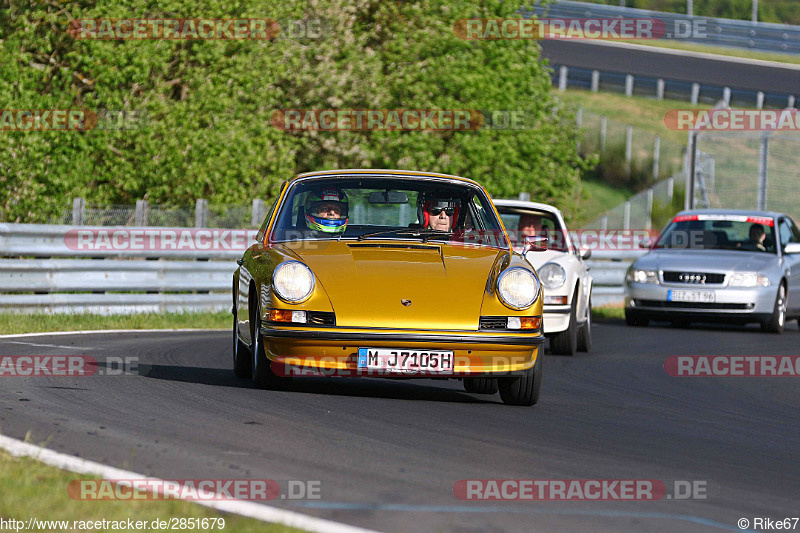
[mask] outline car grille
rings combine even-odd
[[[688,309],[711,310],[751,310],[755,307],[753,303],[711,303],[689,302],[676,302],[668,301],[646,300],[635,299],[634,302],[637,307],[664,308],[679,308]]]
[[[715,273],[691,272],[667,271],[663,271],[663,278],[665,282],[674,283],[697,284],[723,284],[725,279],[725,274]]]
[[[335,325],[335,313],[331,312],[309,311],[307,313],[307,323],[311,325]]]
[[[507,317],[503,316],[481,316],[479,323],[481,330],[490,330],[507,329]]]

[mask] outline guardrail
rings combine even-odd
[[[0,260],[0,311],[57,313],[68,312],[88,312],[102,314],[118,314],[144,312],[227,310],[231,305],[230,287],[238,258],[252,241],[255,231],[181,228],[82,227],[21,224],[0,224],[0,256],[7,257]],[[631,261],[643,254],[644,250],[596,250],[589,263],[594,281],[593,305],[621,302],[624,274]]]
[[[745,21],[686,15],[607,5],[578,2],[566,0],[561,0],[544,8],[538,7],[525,15],[536,14],[540,16],[567,18],[644,18],[662,20],[667,30],[666,38],[720,46],[744,48],[769,52],[777,52],[791,54],[800,53],[800,26]],[[695,31],[701,27],[703,31]]]

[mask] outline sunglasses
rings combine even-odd
[[[455,212],[455,208],[449,207],[444,208],[438,207],[432,207],[428,210],[431,215],[436,216],[440,215],[443,210],[447,216],[453,216]]]

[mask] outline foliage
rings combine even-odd
[[[0,0],[0,109],[105,109],[139,113],[138,129],[96,129],[86,132],[2,132],[4,149],[0,151],[0,220],[25,222],[44,221],[79,195],[89,204],[132,204],[141,197],[163,205],[192,205],[197,197],[219,204],[247,204],[252,197],[274,198],[282,181],[299,172],[333,168],[403,168],[459,174],[478,180],[495,196],[510,196],[526,190],[537,200],[551,202],[570,213],[579,189],[579,172],[588,165],[574,151],[577,135],[572,118],[551,95],[549,67],[540,59],[539,45],[531,41],[466,41],[454,36],[453,23],[460,18],[515,16],[516,4],[492,0],[476,5],[465,0],[318,0],[275,2],[267,0],[166,0],[156,4],[146,0]],[[524,110],[530,118],[527,129],[516,131],[486,129],[474,132],[351,131],[286,133],[269,122],[276,109],[398,109],[404,108]],[[262,18],[268,16],[282,22],[305,17],[325,20],[323,39],[296,38],[285,33],[273,40],[78,40],[66,33],[69,20],[91,18]]]

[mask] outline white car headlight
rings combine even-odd
[[[729,286],[736,287],[755,287],[757,286],[768,287],[770,283],[767,276],[753,272],[746,272],[742,273],[735,273],[730,276],[728,283]]]
[[[275,293],[282,299],[294,303],[298,303],[307,299],[313,291],[315,284],[314,276],[309,267],[297,261],[287,261],[277,266],[273,273],[273,286]]]
[[[539,269],[537,271],[543,286],[548,289],[557,289],[563,286],[566,280],[566,272],[561,266],[555,263],[547,263]]]
[[[501,273],[498,280],[497,285],[498,294],[502,302],[507,306],[513,309],[524,309],[529,307],[537,300],[539,293],[539,283],[534,274],[525,269],[516,267],[508,269]]]
[[[631,282],[644,283],[650,283],[659,284],[657,271],[648,270],[634,269],[630,269],[626,276],[627,281]]]

